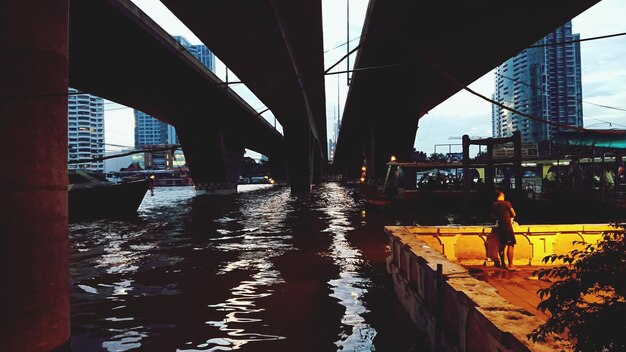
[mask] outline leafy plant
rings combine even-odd
[[[537,309],[551,313],[548,320],[528,334],[528,338],[535,342],[544,341],[549,335],[558,340],[565,336],[573,342],[576,351],[626,351],[626,245],[623,232],[606,233],[600,242],[594,244],[578,241],[573,243],[582,245],[584,249],[576,249],[565,255],[549,255],[542,260],[546,263],[561,260],[564,265],[539,270],[534,273],[540,279],[544,278],[554,280],[550,287],[537,291],[542,300]]]
[[[441,153],[432,153],[429,158],[430,161],[439,161],[443,162],[447,160],[446,155]]]

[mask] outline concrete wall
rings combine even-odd
[[[527,334],[542,323],[540,319],[521,308],[513,305],[500,296],[495,288],[484,282],[473,278],[465,268],[458,264],[450,261],[437,250],[432,248],[411,232],[409,227],[385,227],[390,236],[391,254],[387,261],[387,268],[393,279],[395,292],[418,328],[426,333],[430,351],[435,349],[436,316],[440,315],[441,351],[541,351],[572,350],[567,344],[554,341],[538,344],[533,343],[526,338]],[[438,303],[436,272],[437,264],[442,264],[444,281],[441,296]],[[449,244],[444,240],[454,236],[444,236],[443,245]]]

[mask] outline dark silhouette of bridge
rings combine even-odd
[[[176,126],[195,182],[206,185],[206,191],[231,191],[245,147],[267,154],[277,175],[284,174],[295,193],[305,193],[324,173],[327,166],[321,0],[267,0],[163,1],[190,29],[238,75],[275,115],[284,128],[284,137],[277,133],[249,106],[196,61],[128,0],[5,0],[0,6],[0,149],[10,157],[10,169],[0,174],[0,198],[2,202],[0,242],[0,280],[8,285],[0,292],[0,345],[6,350],[51,350],[67,343],[70,337],[67,214],[67,89],[71,86],[141,110]],[[347,175],[358,171],[364,157],[377,175],[391,153],[403,159],[411,151],[420,117],[484,73],[588,8],[599,0],[528,0],[511,9],[503,1],[425,2],[402,0],[370,0],[333,166]]]
[[[400,160],[410,160],[419,120],[432,109],[489,71],[584,11],[599,1],[569,1],[565,0],[549,1],[534,0],[515,3],[487,1],[437,1],[371,0],[369,5],[345,107],[334,160],[336,169],[353,178],[358,178],[363,161],[367,160],[369,177],[384,177],[385,164],[393,154]]]
[[[280,178],[284,178],[285,140],[267,121],[169,35],[133,4],[128,1],[71,1],[70,6],[69,45],[69,85],[78,89],[136,108],[176,127],[189,166],[197,187],[219,193],[232,193],[236,191],[239,166],[246,147],[268,156],[271,161],[274,173]]]

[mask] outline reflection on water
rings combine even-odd
[[[260,190],[251,185],[237,196],[212,202],[195,195],[192,187],[155,188],[154,196],[146,196],[135,219],[86,221],[70,224],[72,351],[120,351],[135,350],[160,351],[411,351],[420,349],[419,335],[396,300],[384,262],[388,249],[382,226],[413,221],[416,216],[409,214],[406,218],[366,213],[354,190],[331,182],[314,188],[309,198],[292,197],[288,188],[276,187]]]
[[[274,267],[271,258],[278,256],[291,249],[289,242],[291,236],[283,234],[282,229],[284,218],[287,213],[287,192],[268,194],[262,201],[245,203],[234,213],[225,215],[215,221],[218,225],[217,232],[225,236],[212,239],[210,243],[215,250],[227,253],[232,252],[237,253],[237,257],[230,261],[221,264],[217,269],[217,275],[224,275],[237,270],[244,270],[249,273],[235,286],[228,289],[231,296],[222,302],[207,306],[218,312],[219,319],[207,321],[207,325],[217,328],[228,336],[210,339],[191,350],[223,351],[240,349],[246,343],[258,341],[284,339],[284,336],[254,332],[255,324],[262,324],[263,320],[256,316],[265,309],[259,307],[258,300],[272,294],[272,286],[283,282],[279,272]]]
[[[368,310],[363,303],[363,297],[370,283],[369,279],[361,277],[360,270],[363,263],[360,251],[352,246],[346,238],[348,231],[354,230],[351,224],[349,215],[354,212],[357,207],[353,199],[349,197],[344,189],[335,184],[327,184],[322,192],[321,197],[324,201],[322,209],[327,216],[328,227],[325,231],[329,232],[333,239],[329,254],[340,269],[339,278],[330,280],[329,283],[333,289],[331,296],[337,298],[345,308],[345,312],[341,322],[346,327],[335,343],[339,350],[350,351],[359,351],[374,350],[373,340],[377,331],[368,324],[363,316]]]

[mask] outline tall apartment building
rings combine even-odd
[[[78,94],[76,89],[70,88],[68,96],[68,161],[72,161],[90,159],[104,156],[104,102],[103,98],[98,97],[87,94]],[[84,169],[101,172],[105,169],[103,161],[93,161],[79,164],[71,163],[67,164],[69,169]]]
[[[517,111],[545,120],[577,127],[583,127],[582,108],[581,60],[580,53],[579,34],[572,34],[572,25],[570,21],[498,67],[496,71],[494,100]],[[556,126],[533,120],[497,106],[492,106],[492,132],[494,137],[510,137],[514,131],[520,131],[523,143],[539,143],[541,149],[558,132],[567,128]]]
[[[215,56],[206,46],[202,45],[191,45],[184,37],[180,36],[173,36],[174,40],[184,47],[205,66],[210,70],[213,71],[215,70]]]
[[[168,124],[165,123],[139,110],[134,110],[135,122],[135,147],[150,145],[157,145],[168,144],[169,137],[168,132]]]
[[[135,147],[139,147],[149,145],[180,144],[174,127],[163,122],[149,115],[137,110],[134,111],[135,119]],[[215,71],[215,58],[212,52],[204,45],[191,45],[184,37],[178,36],[172,37],[181,45],[185,48],[205,66],[211,71]]]

